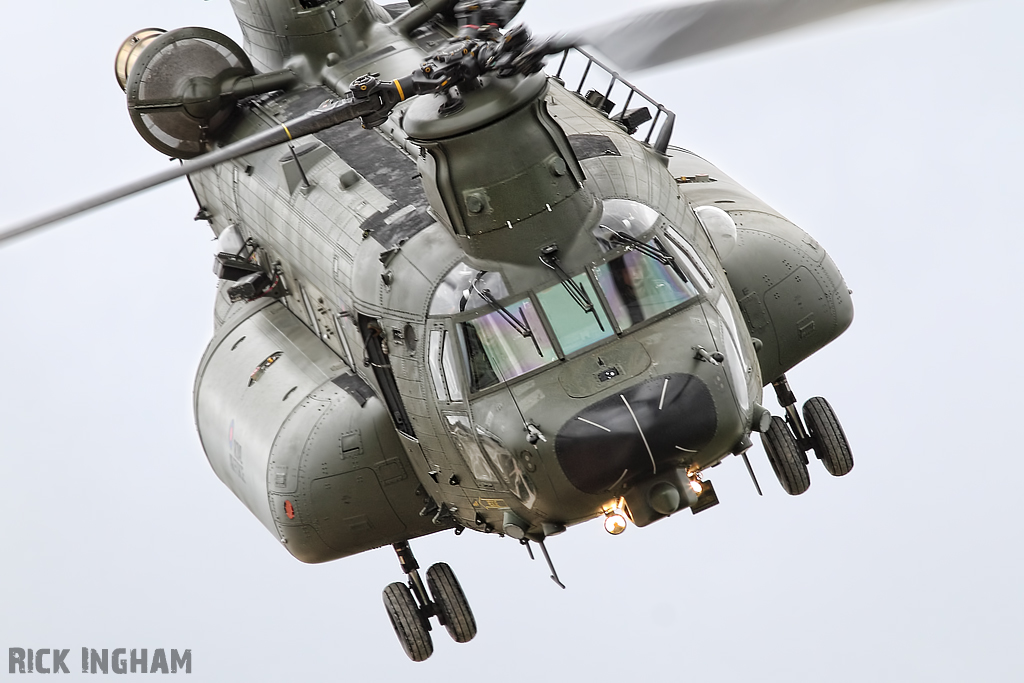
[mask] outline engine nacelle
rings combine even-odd
[[[129,113],[138,132],[149,144],[162,153],[176,158],[189,159],[204,153],[233,116],[237,99],[233,89],[237,83],[251,81],[255,71],[246,53],[227,36],[206,28],[182,28],[167,32],[157,29],[145,29],[129,36],[118,50],[115,66],[118,82],[126,93]]]
[[[201,440],[214,472],[297,559],[312,563],[331,560],[441,530],[429,517],[419,516],[426,501],[386,409],[372,388],[347,368],[340,358],[290,311],[278,302],[263,300],[257,303],[237,306],[208,347],[197,374],[194,393],[195,416]]]

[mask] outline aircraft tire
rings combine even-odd
[[[773,416],[768,430],[761,435],[762,442],[772,468],[784,490],[792,496],[803,494],[810,486],[810,480],[808,471],[803,459],[803,454],[786,422],[781,417]]]
[[[445,563],[436,563],[427,570],[426,579],[431,596],[437,607],[440,620],[454,641],[462,643],[470,641],[477,633],[476,621],[463,591],[452,569]]]
[[[825,398],[815,397],[808,400],[803,407],[804,419],[811,437],[815,453],[829,473],[834,476],[843,476],[849,473],[854,465],[852,451],[841,425],[834,411]]]
[[[384,605],[393,627],[406,653],[412,661],[419,662],[428,659],[433,651],[433,645],[426,620],[424,619],[408,586],[400,582],[387,585],[383,592]]]

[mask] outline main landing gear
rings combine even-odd
[[[803,406],[803,421],[796,407],[796,398],[789,385],[785,374],[772,383],[780,404],[786,412],[786,418],[773,417],[770,426],[762,435],[762,442],[773,470],[785,491],[791,495],[803,494],[810,486],[807,451],[812,450],[828,472],[834,476],[843,476],[851,471],[854,463],[851,449],[835,412],[824,398],[816,397],[809,399]]]
[[[388,585],[383,592],[384,605],[396,633],[407,655],[414,661],[424,661],[433,653],[430,619],[435,616],[456,642],[466,643],[476,635],[477,629],[475,619],[459,583],[449,565],[442,563],[433,564],[426,572],[426,587],[419,574],[419,566],[407,541],[393,544],[400,563],[408,578],[408,584],[397,582]]]

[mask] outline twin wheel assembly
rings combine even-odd
[[[442,563],[434,564],[426,571],[426,587],[418,572],[419,567],[407,541],[393,545],[403,569],[409,578],[408,584],[397,582],[388,585],[383,592],[383,602],[396,634],[409,658],[417,662],[426,660],[434,652],[429,618],[436,617],[456,642],[466,643],[476,635],[477,627],[472,611],[458,581],[449,565]]]
[[[852,451],[839,421],[831,406],[823,397],[810,398],[803,406],[803,421],[796,407],[796,400],[784,375],[773,383],[780,403],[787,413],[787,418],[772,417],[770,426],[762,434],[762,442],[772,468],[784,490],[791,495],[800,495],[810,487],[807,451],[812,450],[832,476],[844,476],[853,469]]]

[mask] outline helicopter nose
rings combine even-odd
[[[703,380],[694,375],[677,373],[657,377],[606,398],[588,407],[569,420],[558,433],[555,443],[556,454],[564,474],[576,488],[586,493],[606,492],[623,482],[672,467],[688,453],[696,453],[710,442],[716,433],[718,418],[712,393]]]

